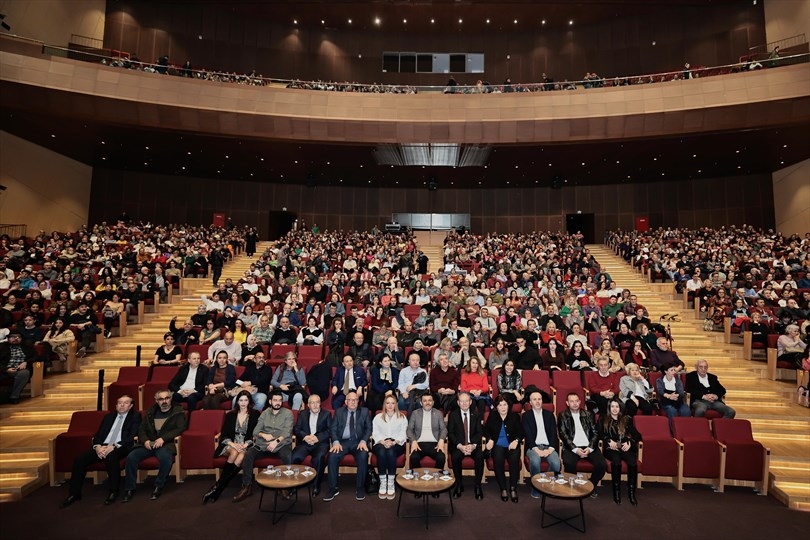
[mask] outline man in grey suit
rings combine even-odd
[[[365,499],[365,484],[368,460],[369,443],[372,431],[372,422],[368,409],[364,407],[359,407],[359,397],[356,391],[352,390],[346,395],[345,406],[335,411],[335,417],[330,429],[330,435],[332,441],[328,457],[328,476],[329,490],[323,501],[331,501],[339,494],[338,481],[338,471],[341,459],[347,454],[352,454],[357,465],[356,498],[359,502]]]
[[[411,444],[410,465],[411,469],[419,468],[423,457],[427,456],[432,458],[436,463],[436,468],[443,469],[446,461],[446,447],[447,428],[442,413],[433,408],[434,402],[433,397],[430,393],[426,393],[421,396],[421,408],[414,410],[410,417],[406,433]]]

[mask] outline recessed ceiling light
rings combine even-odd
[[[189,151],[188,150],[187,155],[191,155],[192,153],[193,152]]]
[[[322,19],[321,22],[322,25],[325,24],[325,20]]]
[[[696,158],[696,154],[693,154],[693,158]]]
[[[348,20],[348,24],[352,24],[352,20],[350,17]]]
[[[516,24],[518,23],[518,19],[514,19],[513,23]]]
[[[617,160],[616,163],[619,164],[620,162],[621,161]]]
[[[260,158],[260,161],[264,161],[264,158]]]
[[[54,138],[56,137],[55,134],[51,134],[51,137]]]
[[[294,19],[293,22],[294,25],[297,25],[298,23],[297,19]]]
[[[656,161],[657,161],[657,157],[654,157],[653,160]]]
[[[147,146],[144,148],[147,150],[149,150],[149,147]]]
[[[486,23],[489,24],[490,24],[490,19],[488,19],[490,18],[486,19]]]
[[[187,168],[184,166],[182,166],[181,169],[184,170]]]
[[[101,141],[101,144],[104,145],[106,144],[105,141]]]
[[[375,17],[374,22],[376,25],[380,25],[381,23],[381,21],[379,17]]]
[[[786,148],[789,146],[786,144],[782,146],[784,147],[782,148]]]
[[[106,160],[106,157],[102,157],[102,160]]]
[[[146,162],[144,162],[145,167],[147,165],[149,164]]]
[[[458,18],[458,22],[460,25],[463,21],[464,20],[460,18],[459,20]]]
[[[430,21],[432,23],[430,24],[434,24],[435,23],[435,19],[433,18],[432,17]]]
[[[545,25],[546,24],[546,20],[544,18],[541,22],[542,25]]]
[[[574,22],[573,20],[569,20],[569,27],[571,24],[572,26]]]
[[[360,53],[358,53],[358,58],[361,59],[362,59],[362,54]]]
[[[203,39],[203,36],[202,35],[198,35],[198,39],[201,40]]]
[[[735,153],[738,154],[741,152],[738,150],[737,149]]]
[[[225,158],[228,159],[229,159],[229,155],[225,155]]]
[[[403,19],[403,23],[406,24],[407,23],[407,19]]]
[[[518,168],[520,167],[517,165],[515,165],[516,170]]]
[[[585,166],[585,162],[582,162],[581,165],[584,166]]]
[[[293,162],[296,164],[298,164],[298,161],[296,160]]]

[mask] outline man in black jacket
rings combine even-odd
[[[23,343],[20,331],[14,330],[9,333],[6,343],[0,343],[0,380],[7,379],[13,379],[11,392],[8,399],[10,403],[15,404],[19,402],[21,392],[30,379],[36,354],[33,346]]]
[[[596,488],[606,471],[606,462],[598,446],[598,434],[593,415],[586,409],[580,409],[581,399],[577,393],[572,392],[567,395],[566,401],[568,408],[560,413],[558,417],[559,434],[562,442],[563,451],[562,458],[566,473],[576,473],[578,462],[582,459],[589,461],[593,466],[590,480]],[[598,493],[594,490],[590,497],[596,497]]]
[[[108,505],[114,502],[118,495],[120,479],[120,461],[129,453],[133,446],[141,423],[141,415],[139,411],[133,409],[133,399],[125,394],[116,401],[116,411],[108,413],[102,420],[101,424],[92,441],[92,448],[78,455],[74,460],[69,485],[69,496],[61,503],[60,508],[64,508],[82,499],[82,486],[86,476],[87,469],[90,465],[103,461],[106,466],[108,475],[109,491],[104,504]]]
[[[719,412],[725,418],[732,418],[736,417],[736,411],[724,403],[725,389],[716,376],[708,372],[708,362],[704,359],[699,359],[696,364],[696,370],[687,374],[685,389],[690,395],[690,404],[694,411],[695,417],[703,417],[709,409]]]
[[[293,429],[297,442],[292,454],[292,464],[298,464],[303,463],[307,456],[311,456],[312,465],[316,470],[316,476],[313,486],[313,496],[317,496],[320,492],[321,483],[326,463],[326,459],[330,446],[329,442],[332,419],[332,414],[321,408],[321,400],[318,395],[314,394],[308,398],[307,409],[301,412]]]
[[[471,408],[472,399],[469,393],[461,392],[458,396],[458,409],[454,410],[449,414],[448,423],[448,442],[454,475],[456,482],[453,493],[454,497],[459,498],[464,490],[462,479],[462,464],[464,458],[469,457],[474,460],[475,480],[475,498],[479,500],[483,499],[483,493],[481,485],[484,463],[482,447],[483,432],[481,418],[477,412],[477,408]]]

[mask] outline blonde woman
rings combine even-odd
[[[380,483],[378,495],[380,499],[394,499],[395,493],[395,484],[397,460],[405,451],[406,433],[408,422],[406,415],[397,408],[397,399],[394,395],[388,394],[383,401],[383,410],[373,418],[372,429],[372,438],[375,443],[372,450],[377,460]]]

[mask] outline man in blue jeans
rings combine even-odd
[[[135,493],[138,466],[140,462],[149,457],[156,457],[159,463],[159,468],[153,492],[150,499],[157,500],[161,495],[176,454],[175,438],[181,435],[186,428],[186,421],[184,411],[180,405],[171,406],[172,391],[167,389],[158,391],[155,395],[155,404],[147,411],[138,433],[138,443],[127,456],[125,464],[125,492],[122,502],[127,503],[132,499]]]
[[[335,418],[331,426],[331,445],[328,458],[328,474],[329,490],[323,501],[331,501],[339,494],[338,481],[338,471],[341,459],[347,454],[353,454],[357,467],[356,492],[356,498],[359,502],[365,499],[365,484],[368,462],[369,443],[372,430],[371,418],[367,408],[358,406],[359,402],[358,395],[354,390],[346,394],[345,406],[335,411]]]
[[[543,409],[543,397],[541,392],[536,391],[529,394],[532,410],[525,412],[522,416],[522,421],[525,440],[525,454],[529,461],[530,474],[533,476],[540,473],[542,461],[546,461],[549,467],[549,471],[558,474],[561,470],[561,462],[558,452],[559,444],[556,421],[552,412]],[[530,494],[534,498],[539,498],[540,494],[533,486]]]

